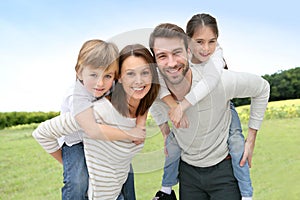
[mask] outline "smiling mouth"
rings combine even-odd
[[[105,90],[103,89],[99,89],[95,88],[93,89],[97,92],[103,92]]]
[[[166,72],[170,74],[177,74],[183,67],[181,64],[180,66],[176,65],[178,66],[168,68],[167,70],[166,68]]]
[[[210,54],[209,53],[205,54],[200,53],[200,56],[204,57],[208,57]]]
[[[142,87],[133,87],[131,88],[135,91],[141,91],[146,87],[144,86]]]

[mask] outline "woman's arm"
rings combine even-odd
[[[52,153],[50,153],[51,156],[56,159],[59,163],[63,164],[62,155],[62,153],[61,149],[58,150]]]

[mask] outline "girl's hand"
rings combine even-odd
[[[178,104],[175,108],[171,108],[169,112],[169,117],[172,122],[174,126],[178,128],[180,124],[180,121],[183,115],[183,111],[181,105],[182,104]]]

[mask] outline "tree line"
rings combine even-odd
[[[270,75],[263,75],[262,77],[268,81],[270,85],[270,97],[269,101],[276,101],[292,99],[299,99],[300,97],[300,67],[290,69],[286,70],[282,70]],[[236,107],[238,106],[251,104],[250,103],[250,98],[242,98],[237,99],[233,99],[233,101]]]
[[[262,77],[266,79],[270,84],[271,91],[270,92],[270,101],[275,101],[291,99],[300,99],[300,66],[292,69],[279,71],[273,74],[269,75],[263,75]],[[59,112],[4,112],[0,114],[0,129],[4,128],[18,125],[35,123],[39,123],[59,115]],[[249,98],[244,98],[242,99],[233,99],[235,106],[247,105],[251,103]]]

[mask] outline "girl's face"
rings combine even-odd
[[[79,79],[83,81],[83,84],[86,89],[95,97],[100,97],[102,96],[112,87],[115,76],[115,68],[111,66],[108,70],[104,71],[105,70],[101,67],[97,69],[94,69],[88,66],[83,68],[82,72],[78,74]]]
[[[216,48],[217,42],[217,35],[213,32],[211,28],[207,26],[201,26],[197,28],[196,29],[194,33],[194,34],[191,39],[192,39],[190,43],[190,47],[192,55],[192,62],[195,63],[199,63],[207,61],[209,58],[214,52]]]
[[[126,58],[122,64],[121,69],[121,76],[119,80],[120,83],[122,84],[128,100],[141,100],[149,91],[151,87],[152,79],[152,75],[149,64],[147,63],[145,59],[141,57],[129,56],[130,57]]]

